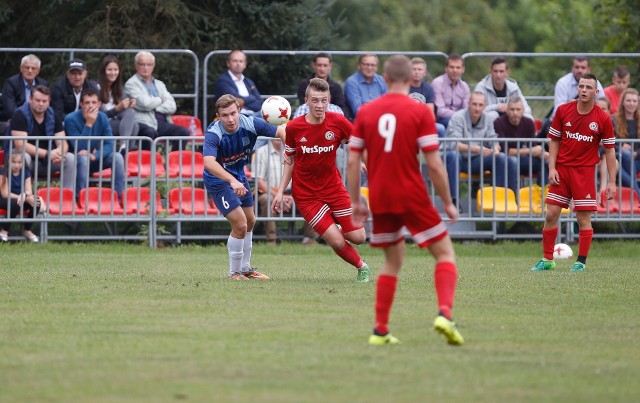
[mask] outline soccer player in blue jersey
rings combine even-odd
[[[220,97],[215,104],[216,113],[218,120],[210,124],[205,133],[204,153],[204,183],[216,206],[231,224],[231,232],[227,242],[229,258],[229,279],[238,280],[256,279],[265,280],[270,277],[257,271],[250,265],[253,229],[255,224],[254,201],[249,183],[243,168],[247,163],[258,136],[280,137],[284,143],[285,135],[284,125],[276,127],[271,125],[261,118],[251,117],[240,114],[240,105],[234,96],[227,94]]]

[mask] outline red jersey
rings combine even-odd
[[[556,164],[567,166],[593,166],[599,162],[599,155],[598,151],[601,140],[604,148],[613,148],[615,144],[615,136],[612,122],[610,116],[599,107],[596,104],[588,114],[578,114],[577,105],[578,100],[574,100],[559,106],[549,130],[548,136],[552,141],[561,141]]]
[[[421,104],[402,94],[388,93],[364,105],[359,109],[355,126],[355,132],[350,141],[350,149],[360,151],[367,149],[367,171],[368,175],[370,211],[375,214],[388,213],[401,213],[422,208],[430,203],[425,184],[419,167],[418,152],[438,150],[438,139],[433,112],[425,105]]]
[[[315,199],[335,193],[336,186],[345,189],[336,164],[336,153],[338,148],[342,143],[346,143],[353,132],[353,124],[340,113],[326,112],[324,121],[320,124],[312,124],[307,122],[304,115],[290,121],[286,127],[285,154],[290,155],[295,155],[295,163],[292,176],[292,195],[297,199],[303,199],[310,198]]]

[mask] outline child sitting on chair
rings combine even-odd
[[[43,200],[39,197],[33,194],[32,180],[30,171],[24,168],[22,151],[15,149],[6,156],[4,167],[0,169],[0,209],[6,210],[10,218],[23,217],[34,217],[38,214],[46,210]],[[25,222],[23,228],[22,234],[28,240],[32,242],[39,242],[39,238],[31,231],[32,222]],[[0,241],[4,242],[8,241],[8,236],[11,223],[4,220],[0,226]]]

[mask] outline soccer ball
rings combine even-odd
[[[263,103],[261,109],[262,117],[269,123],[276,126],[288,122],[291,114],[291,107],[289,102],[284,98],[280,96],[269,96]]]
[[[566,244],[562,243],[561,243],[554,245],[554,250],[553,255],[554,259],[567,259],[572,257],[573,256],[573,252],[570,246]]]

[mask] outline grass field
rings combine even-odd
[[[527,269],[540,258],[540,243],[458,244],[459,282],[454,315],[467,344],[451,348],[432,328],[436,307],[433,285],[433,260],[412,244],[401,276],[390,326],[403,345],[372,347],[365,343],[373,325],[374,283],[356,284],[355,272],[324,246],[303,247],[297,244],[256,245],[253,263],[273,278],[269,281],[233,282],[225,280],[227,261],[225,246],[191,246],[154,250],[144,246],[116,244],[0,244],[0,402],[170,402],[174,401],[259,402],[631,402],[640,400],[640,275],[638,242],[594,242],[586,272],[569,273],[572,261],[559,261],[556,271],[533,273]],[[363,246],[360,251],[376,272],[382,262],[382,252]]]

